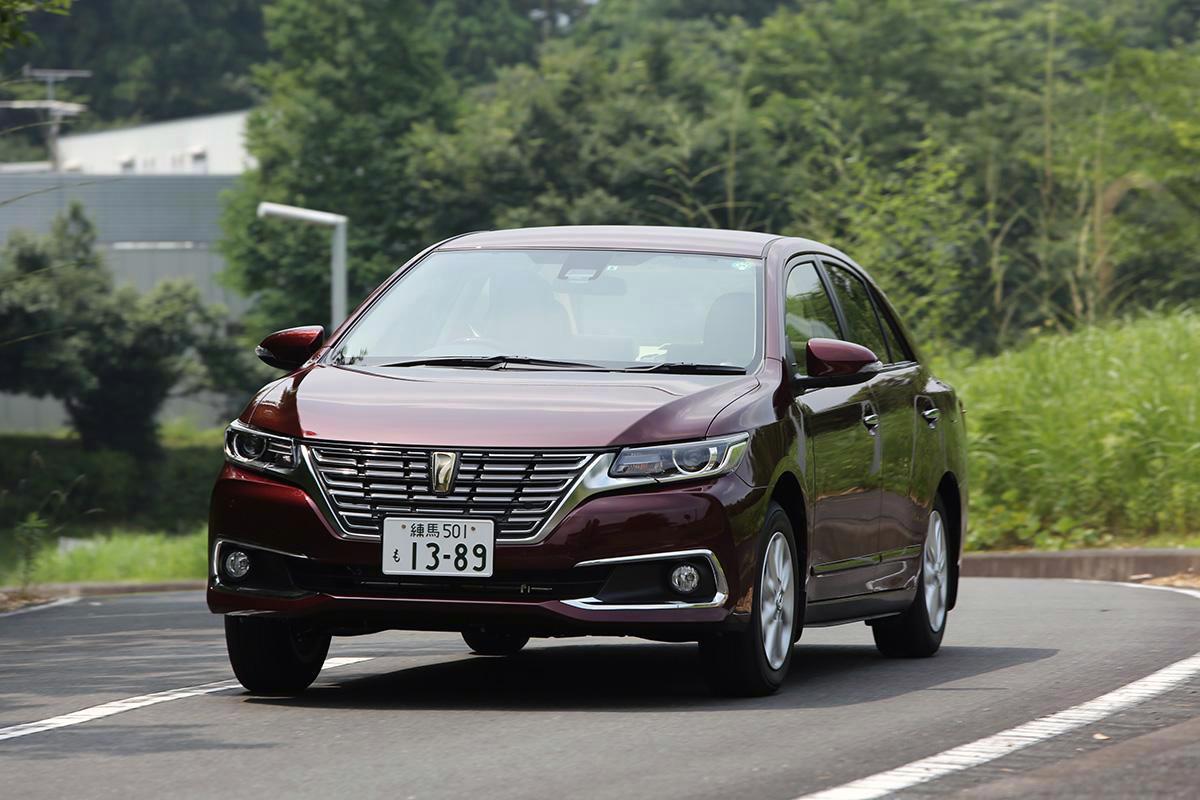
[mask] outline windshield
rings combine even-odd
[[[415,265],[380,297],[337,345],[331,356],[331,364],[377,366],[430,359],[504,356],[572,362],[615,369],[676,362],[750,368],[760,356],[762,261],[754,259],[671,253],[582,250],[437,251]]]

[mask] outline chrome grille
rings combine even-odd
[[[345,530],[353,533],[380,534],[384,517],[410,514],[483,517],[495,520],[497,539],[525,539],[536,533],[592,460],[594,453],[550,450],[457,450],[458,466],[452,490],[443,496],[433,493],[430,481],[431,450],[396,446],[323,443],[307,445],[320,487]]]

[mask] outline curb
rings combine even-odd
[[[207,582],[202,580],[181,580],[183,581],[147,582],[72,583],[39,584],[35,587],[38,593],[56,597],[77,597],[181,591],[202,590],[207,587]],[[0,587],[0,594],[17,592],[16,587]]]
[[[968,577],[1043,578],[1063,578],[1106,581],[1135,582],[1187,573],[1200,574],[1200,549],[1173,549],[1131,548],[1123,549],[1035,552],[969,553],[964,556],[961,567],[961,576]]]

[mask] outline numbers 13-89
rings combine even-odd
[[[411,568],[435,572],[444,563],[451,564],[456,572],[472,571],[481,573],[487,571],[487,548],[482,544],[475,544],[472,548],[463,542],[445,548],[437,542],[411,542]],[[398,563],[400,559],[399,551],[394,551],[393,560]]]

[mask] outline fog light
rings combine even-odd
[[[247,574],[250,568],[250,559],[248,555],[242,551],[238,550],[234,550],[225,555],[223,562],[223,567],[226,574],[233,579],[241,579]]]
[[[670,575],[670,582],[673,589],[680,594],[692,594],[697,590],[700,584],[700,573],[695,567],[689,564],[681,564],[673,569]]]

